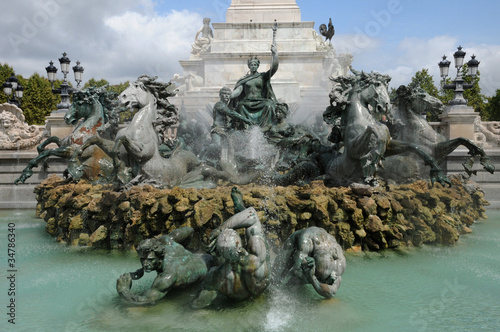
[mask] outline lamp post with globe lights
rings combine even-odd
[[[18,107],[20,107],[20,100],[23,96],[24,91],[24,87],[20,85],[18,80],[14,73],[12,73],[11,78],[10,76],[4,84],[3,82],[3,90],[9,99],[8,98],[8,103],[16,105]]]
[[[74,76],[77,83],[77,89],[71,87],[68,83],[67,78],[67,74],[69,73],[71,60],[68,58],[66,53],[64,51],[63,57],[59,58],[61,69],[62,74],[63,72],[63,81],[60,87],[56,89],[53,88],[53,85],[56,79],[56,74],[58,69],[54,66],[52,61],[50,61],[49,66],[45,68],[47,73],[48,79],[52,86],[52,92],[61,95],[61,102],[57,106],[58,110],[62,110],[67,109],[71,106],[70,99],[70,95],[77,91],[82,79],[84,68],[80,66],[80,62],[77,60],[77,65],[73,67]]]
[[[457,51],[453,54],[455,67],[457,70],[457,75],[452,84],[443,84],[449,72],[450,61],[446,60],[446,56],[443,56],[443,60],[438,63],[440,71],[440,75],[442,79],[442,88],[447,89],[454,90],[454,98],[449,103],[450,106],[457,105],[467,105],[467,100],[463,96],[464,91],[473,87],[473,84],[466,83],[462,75],[461,70],[464,63],[466,52],[463,51],[461,46],[459,46]],[[476,55],[472,55],[470,60],[467,62],[468,74],[473,78],[477,76],[478,68],[480,62],[475,59]]]

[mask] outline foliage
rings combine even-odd
[[[415,76],[411,80],[409,86],[415,88],[420,88],[426,91],[430,95],[434,97],[439,98],[439,91],[436,87],[434,83],[433,77],[429,74],[428,69],[424,68],[421,70],[416,72]],[[427,121],[439,121],[439,114],[433,114],[429,112],[427,115]]]
[[[109,86],[109,82],[108,81],[104,79],[97,80],[94,78],[90,78],[85,84],[82,89],[85,89],[91,87],[96,87]]]
[[[423,89],[430,95],[434,97],[438,97],[439,95],[438,89],[436,87],[434,83],[433,77],[429,74],[428,69],[424,68],[421,70],[416,72],[415,76],[413,77],[412,78],[411,83],[408,85],[411,87],[419,87]]]
[[[500,89],[497,89],[495,94],[491,97],[487,98],[488,100],[488,104],[487,102],[482,110],[481,117],[483,121],[500,121]]]
[[[114,85],[110,85],[108,89],[110,91],[117,93],[118,95],[122,92],[129,87],[130,82],[128,81]]]
[[[104,79],[97,80],[91,77],[85,84],[83,88],[93,87],[101,87],[105,86],[107,91],[115,93],[118,96],[122,92],[129,87],[129,81],[124,82],[114,85],[109,85],[108,81]],[[127,120],[131,119],[133,115],[130,110],[126,110],[122,109],[124,110],[119,110],[120,114],[120,122],[122,123]]]
[[[389,92],[389,96],[391,100],[392,101],[396,99],[397,97],[397,90],[393,87],[391,87]]]
[[[480,77],[480,71],[477,72],[477,76],[473,78],[467,74],[468,69],[466,63],[462,68],[462,75],[464,78],[466,84],[472,84],[472,88],[464,91],[464,98],[468,100],[468,105],[474,108],[475,112],[482,114],[485,106],[486,97],[481,93],[481,89],[479,85]]]
[[[16,75],[20,83],[24,88],[23,98],[20,100],[22,109],[27,123],[30,124],[44,124],[46,115],[50,115],[52,110],[56,109],[56,105],[60,101],[60,97],[53,94],[52,95],[51,86],[47,79],[42,77],[38,73],[34,73],[29,79],[26,79],[20,75]],[[7,64],[0,65],[0,82],[3,83],[11,76],[14,71],[12,67]],[[0,93],[0,103],[8,102],[8,98],[4,93]],[[56,86],[62,82],[57,82]]]
[[[126,89],[129,85],[129,81],[128,81],[114,85],[110,85],[108,81],[104,79],[97,80],[93,78],[92,78],[87,81],[83,87],[83,89],[85,89],[91,87],[101,87],[105,86],[108,91],[116,93],[118,95]]]
[[[450,101],[454,98],[454,91],[450,89],[444,89],[443,86],[447,84],[452,84],[453,82],[453,80],[452,79],[448,77],[445,81],[440,84],[439,96],[438,97],[444,105],[448,105]]]
[[[51,114],[52,110],[56,109],[56,106],[60,98],[52,93],[51,86],[48,80],[37,73],[34,73],[30,78],[22,83],[25,88],[24,92],[24,96],[21,104],[24,115],[28,124],[44,124],[46,116]]]
[[[0,65],[0,84],[2,84],[7,81],[7,79],[11,76],[14,71],[12,67],[6,63],[2,65]],[[0,94],[0,104],[8,101],[8,97],[3,93],[3,88],[2,86],[2,91]]]

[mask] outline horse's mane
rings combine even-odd
[[[152,77],[146,74],[139,76],[135,83],[139,83],[146,91],[150,93],[155,97],[156,101],[156,105],[161,113],[168,113],[173,122],[178,122],[179,117],[178,113],[177,108],[168,101],[167,97],[172,97],[176,95],[175,86],[171,81],[166,83],[157,81],[157,76]]]
[[[372,84],[376,84],[379,83],[387,86],[392,77],[375,72],[367,73],[363,71],[359,72],[350,67],[351,71],[354,75],[344,76],[330,77],[332,84],[332,89],[329,94],[331,107],[332,107],[336,114],[341,114],[349,104],[349,96],[352,91],[360,92]]]
[[[338,90],[338,85],[344,91],[349,91],[353,87],[357,85],[357,91],[362,90],[371,84],[381,83],[387,86],[391,79],[391,77],[387,75],[381,74],[377,72],[373,72],[367,73],[363,71],[360,72],[350,68],[354,75],[333,77],[329,77],[334,84],[333,90]]]
[[[117,105],[117,93],[108,91],[106,86],[101,87],[91,87],[77,91],[73,93],[73,103],[74,107],[93,104],[92,99],[99,102],[103,109],[104,119],[105,123],[108,122],[110,114],[112,114]]]

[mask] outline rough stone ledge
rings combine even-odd
[[[477,219],[486,218],[485,207],[488,203],[479,187],[473,182],[463,183],[461,176],[452,176],[453,187],[449,188],[436,184],[432,188],[428,182],[420,181],[407,185],[393,186],[371,190],[355,187],[326,188],[321,180],[306,186],[270,187],[253,185],[239,186],[245,206],[256,208],[270,240],[278,245],[294,231],[311,226],[322,227],[335,236],[345,250],[377,250],[427,244],[453,245],[461,235],[471,232],[470,227]],[[52,176],[36,187],[37,215],[47,221],[46,230],[59,241],[73,245],[107,248],[133,248],[142,240],[184,226],[194,227],[195,234],[191,244],[195,249],[205,245],[211,231],[234,213],[234,207],[230,195],[232,186],[222,186],[215,189],[157,189],[147,185],[135,187],[125,192],[114,192],[110,186],[90,185],[84,181],[70,183],[57,176]]]

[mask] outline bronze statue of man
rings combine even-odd
[[[232,92],[228,87],[225,86],[220,89],[219,94],[220,100],[214,105],[213,110],[213,118],[212,133],[219,133],[222,131],[225,133],[232,128],[237,127],[236,122],[240,122],[248,125],[252,125],[253,123],[251,120],[244,116],[229,108],[229,104]]]
[[[219,293],[236,300],[243,300],[262,293],[270,283],[270,259],[268,246],[263,233],[262,226],[255,209],[251,207],[237,213],[212,232],[211,237],[211,247],[215,249],[218,255],[224,259],[224,264],[210,269],[203,284],[203,288],[192,303],[192,308],[203,308],[210,305]],[[243,246],[243,242],[235,229],[245,228],[246,246]]]
[[[180,287],[199,282],[203,279],[207,271],[206,263],[201,256],[192,253],[187,250],[180,244],[190,237],[194,231],[191,227],[183,227],[173,231],[167,235],[156,238],[143,240],[136,249],[140,257],[142,268],[133,273],[126,273],[118,278],[116,287],[118,292],[121,297],[130,302],[137,304],[152,304],[161,299],[166,295],[169,290]],[[131,292],[132,281],[141,278],[145,272],[151,272],[155,270],[158,274],[151,287],[144,295],[135,294]]]
[[[211,143],[205,150],[205,160],[215,165],[216,165],[220,162],[222,150],[224,149],[229,150],[228,137],[232,129],[239,129],[243,125],[253,125],[252,121],[229,108],[229,103],[232,91],[227,87],[225,86],[220,89],[219,94],[220,100],[213,106],[213,124],[211,130]]]
[[[298,281],[302,283],[307,283],[312,285],[317,293],[327,298],[333,298],[341,283],[341,277],[346,267],[346,261],[342,249],[333,236],[323,229],[318,227],[313,226],[302,230],[297,231],[290,236],[276,260],[276,268],[275,272],[278,283],[285,283],[289,281]]]

